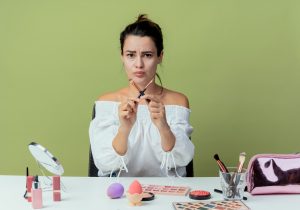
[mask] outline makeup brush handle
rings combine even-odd
[[[218,189],[214,189],[214,192],[222,194],[223,192],[223,191]],[[243,198],[243,200],[247,200],[247,197],[243,196],[242,200]]]

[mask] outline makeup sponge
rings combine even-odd
[[[114,183],[112,184],[108,187],[107,192],[108,197],[112,198],[113,199],[119,198],[122,197],[123,193],[124,193],[124,189],[123,185],[122,185],[119,183]]]
[[[142,191],[142,187],[140,183],[136,180],[134,180],[129,187],[128,193],[129,192],[131,194],[137,193],[135,194],[140,194],[144,191]]]

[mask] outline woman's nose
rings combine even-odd
[[[142,68],[143,66],[143,60],[141,56],[138,56],[137,55],[135,64],[137,68]]]

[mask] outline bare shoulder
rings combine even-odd
[[[109,101],[120,102],[123,96],[126,95],[126,91],[128,91],[124,88],[114,92],[106,93],[102,95],[98,98],[98,101]]]
[[[188,108],[189,108],[189,101],[187,97],[183,94],[182,93],[167,89],[164,89],[164,104],[169,105],[177,105],[182,106]]]

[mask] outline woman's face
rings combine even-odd
[[[157,65],[161,62],[163,55],[157,56],[157,50],[155,44],[151,38],[146,36],[142,37],[140,36],[130,35],[126,37],[124,42],[123,53],[121,56],[122,61],[126,71],[128,78],[134,81],[137,85],[145,86],[150,80],[154,78],[157,69]]]

